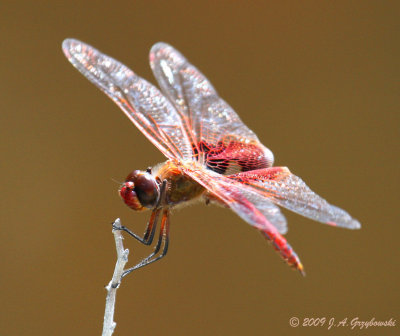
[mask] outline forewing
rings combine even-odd
[[[288,264],[298,269],[303,273],[303,267],[298,257],[291,247],[280,233],[285,233],[287,230],[286,221],[280,210],[265,198],[265,196],[248,186],[239,184],[235,181],[214,172],[201,169],[192,169],[184,168],[186,174],[191,177],[208,190],[210,198],[215,200],[227,206],[248,223],[261,231],[266,238],[273,243],[274,248],[278,251]]]
[[[62,46],[64,52],[69,61],[86,77],[110,97],[149,140],[168,158],[189,159],[192,155],[192,149],[183,127],[181,118],[169,100],[164,97],[158,89],[137,75],[131,70],[119,62],[84,43],[73,39],[66,39]]]
[[[158,43],[152,47],[150,54],[150,63],[154,74],[163,92],[171,101],[182,117],[184,126],[188,134],[193,147],[195,156],[204,152],[212,150],[220,155],[220,160],[226,161],[222,163],[231,167],[222,171],[207,167],[217,172],[227,174],[240,171],[269,167],[273,164],[273,153],[260,143],[255,133],[246,126],[235,112],[224,100],[220,98],[212,85],[199,70],[188,62],[184,56],[168,44]],[[252,163],[244,165],[237,162],[244,159],[241,149],[248,146],[252,146],[258,149],[257,156],[254,156]],[[213,160],[214,164],[218,161],[210,153],[205,161]],[[230,148],[229,156],[223,154],[226,148]],[[198,161],[202,160],[200,154]]]
[[[315,193],[305,184],[303,180],[290,172],[288,168],[284,167],[272,167],[272,168],[240,173],[229,176],[229,178],[236,181],[249,186],[275,203],[299,214],[317,221],[331,225],[343,227],[351,229],[357,229],[361,227],[360,223],[354,219],[345,211],[329,203]]]

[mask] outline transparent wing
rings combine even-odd
[[[69,61],[86,77],[110,97],[123,111],[128,117],[165,156],[169,158],[187,159],[192,157],[192,148],[182,124],[181,118],[169,100],[164,97],[159,90],[145,80],[138,76],[126,66],[86,44],[75,39],[66,39],[63,43],[62,48]]]
[[[299,214],[317,221],[331,225],[352,229],[359,229],[361,226],[359,222],[351,217],[347,212],[329,203],[315,193],[305,184],[303,180],[290,172],[288,168],[284,167],[274,167],[270,168],[240,173],[228,177],[233,180],[249,186],[275,203]]]
[[[188,62],[185,57],[171,46],[164,43],[157,43],[152,48],[150,54],[150,63],[154,74],[163,92],[170,100],[181,115],[184,125],[194,149],[194,154],[200,155],[198,161],[202,160],[200,154],[206,149],[218,149],[220,153],[224,148],[231,147],[229,157],[225,158],[224,164],[231,167],[225,171],[230,173],[260,168],[270,167],[273,163],[273,153],[260,143],[255,133],[246,126],[232,108],[222,99],[218,95],[214,88],[204,75],[195,67]],[[236,163],[243,158],[240,149],[251,144],[259,149],[258,157],[259,163],[255,157],[255,163],[250,167]],[[210,155],[207,159],[213,159]],[[230,146],[233,142],[235,146]]]
[[[185,166],[184,172],[208,190],[210,198],[215,200],[227,206],[248,223],[258,229],[268,240],[272,242],[274,247],[289,265],[298,269],[303,273],[303,267],[297,255],[281,234],[287,232],[286,220],[278,208],[271,203],[267,198],[256,190],[248,186],[244,185],[212,171],[201,169],[189,169]]]

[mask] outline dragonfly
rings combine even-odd
[[[274,155],[242,121],[237,114],[218,94],[208,79],[179,52],[170,45],[160,42],[152,47],[149,55],[150,65],[161,90],[136,74],[126,66],[89,45],[74,39],[65,39],[62,45],[63,52],[75,68],[113,100],[131,121],[165,156],[167,160],[146,170],[133,170],[119,187],[119,193],[126,205],[136,211],[152,210],[143,236],[139,236],[124,226],[119,227],[144,245],[151,245],[156,234],[156,227],[160,221],[158,240],[151,254],[134,266],[124,272],[124,276],[137,269],[161,259],[167,254],[169,242],[170,210],[198,201],[220,205],[230,209],[264,236],[288,265],[304,274],[304,268],[298,256],[283,236],[287,231],[287,222],[279,207],[285,208],[321,223],[351,229],[359,229],[362,225],[345,211],[329,203],[310,189],[301,178],[295,175],[286,167],[273,167]]]

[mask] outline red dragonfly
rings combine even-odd
[[[119,62],[84,43],[73,39],[66,39],[61,46],[67,58],[78,70],[112,99],[140,131],[166,156],[167,161],[144,171],[135,170],[129,174],[119,190],[120,195],[128,207],[136,211],[153,210],[144,235],[140,237],[125,227],[121,228],[146,246],[152,243],[158,221],[161,213],[161,226],[158,241],[153,252],[135,266],[125,271],[124,275],[166,256],[169,241],[170,209],[200,200],[215,203],[229,208],[264,235],[287,263],[304,274],[303,266],[299,258],[283,236],[287,231],[287,223],[278,206],[284,207],[301,215],[326,224],[352,229],[361,228],[360,223],[343,210],[330,204],[311,190],[301,179],[293,174],[285,167],[273,167],[274,156],[270,150],[261,144],[255,133],[246,126],[235,112],[217,93],[213,86],[201,72],[187,61],[185,57],[170,45],[163,43],[154,44],[150,52],[150,66],[160,86],[161,91]]]

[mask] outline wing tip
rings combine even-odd
[[[162,41],[158,41],[160,42],[156,42],[152,47],[151,50],[157,50],[163,48],[171,48],[173,47],[169,44],[165,42]]]
[[[150,52],[150,61],[154,60],[154,59],[158,53],[163,51],[166,49],[172,48],[172,46],[167,43],[163,42],[157,42],[151,47]]]
[[[361,229],[361,223],[357,220],[355,219],[354,218],[350,224],[349,229]]]
[[[62,50],[66,57],[69,58],[70,56],[70,47],[74,40],[70,38],[66,38],[68,39],[64,39],[62,43]]]
[[[82,44],[82,42],[76,39],[72,38],[67,38],[63,40],[62,45],[62,49],[64,50],[68,50],[72,47],[71,46],[78,44]]]
[[[169,44],[165,42],[157,42],[151,47],[149,55],[150,64],[153,69],[154,65],[154,62],[158,59],[162,59],[166,58],[171,59],[171,56],[175,62],[182,63],[186,61],[186,58],[177,50],[172,46]]]
[[[62,45],[62,50],[66,57],[70,60],[74,57],[74,54],[81,52],[81,48],[84,47],[88,48],[88,45],[81,41],[73,38],[67,38],[63,40]]]
[[[332,222],[334,221],[327,222],[328,225],[336,227],[341,227],[354,230],[361,229],[361,223],[357,220],[352,218],[350,221],[346,221],[346,223],[342,224],[343,223]]]

